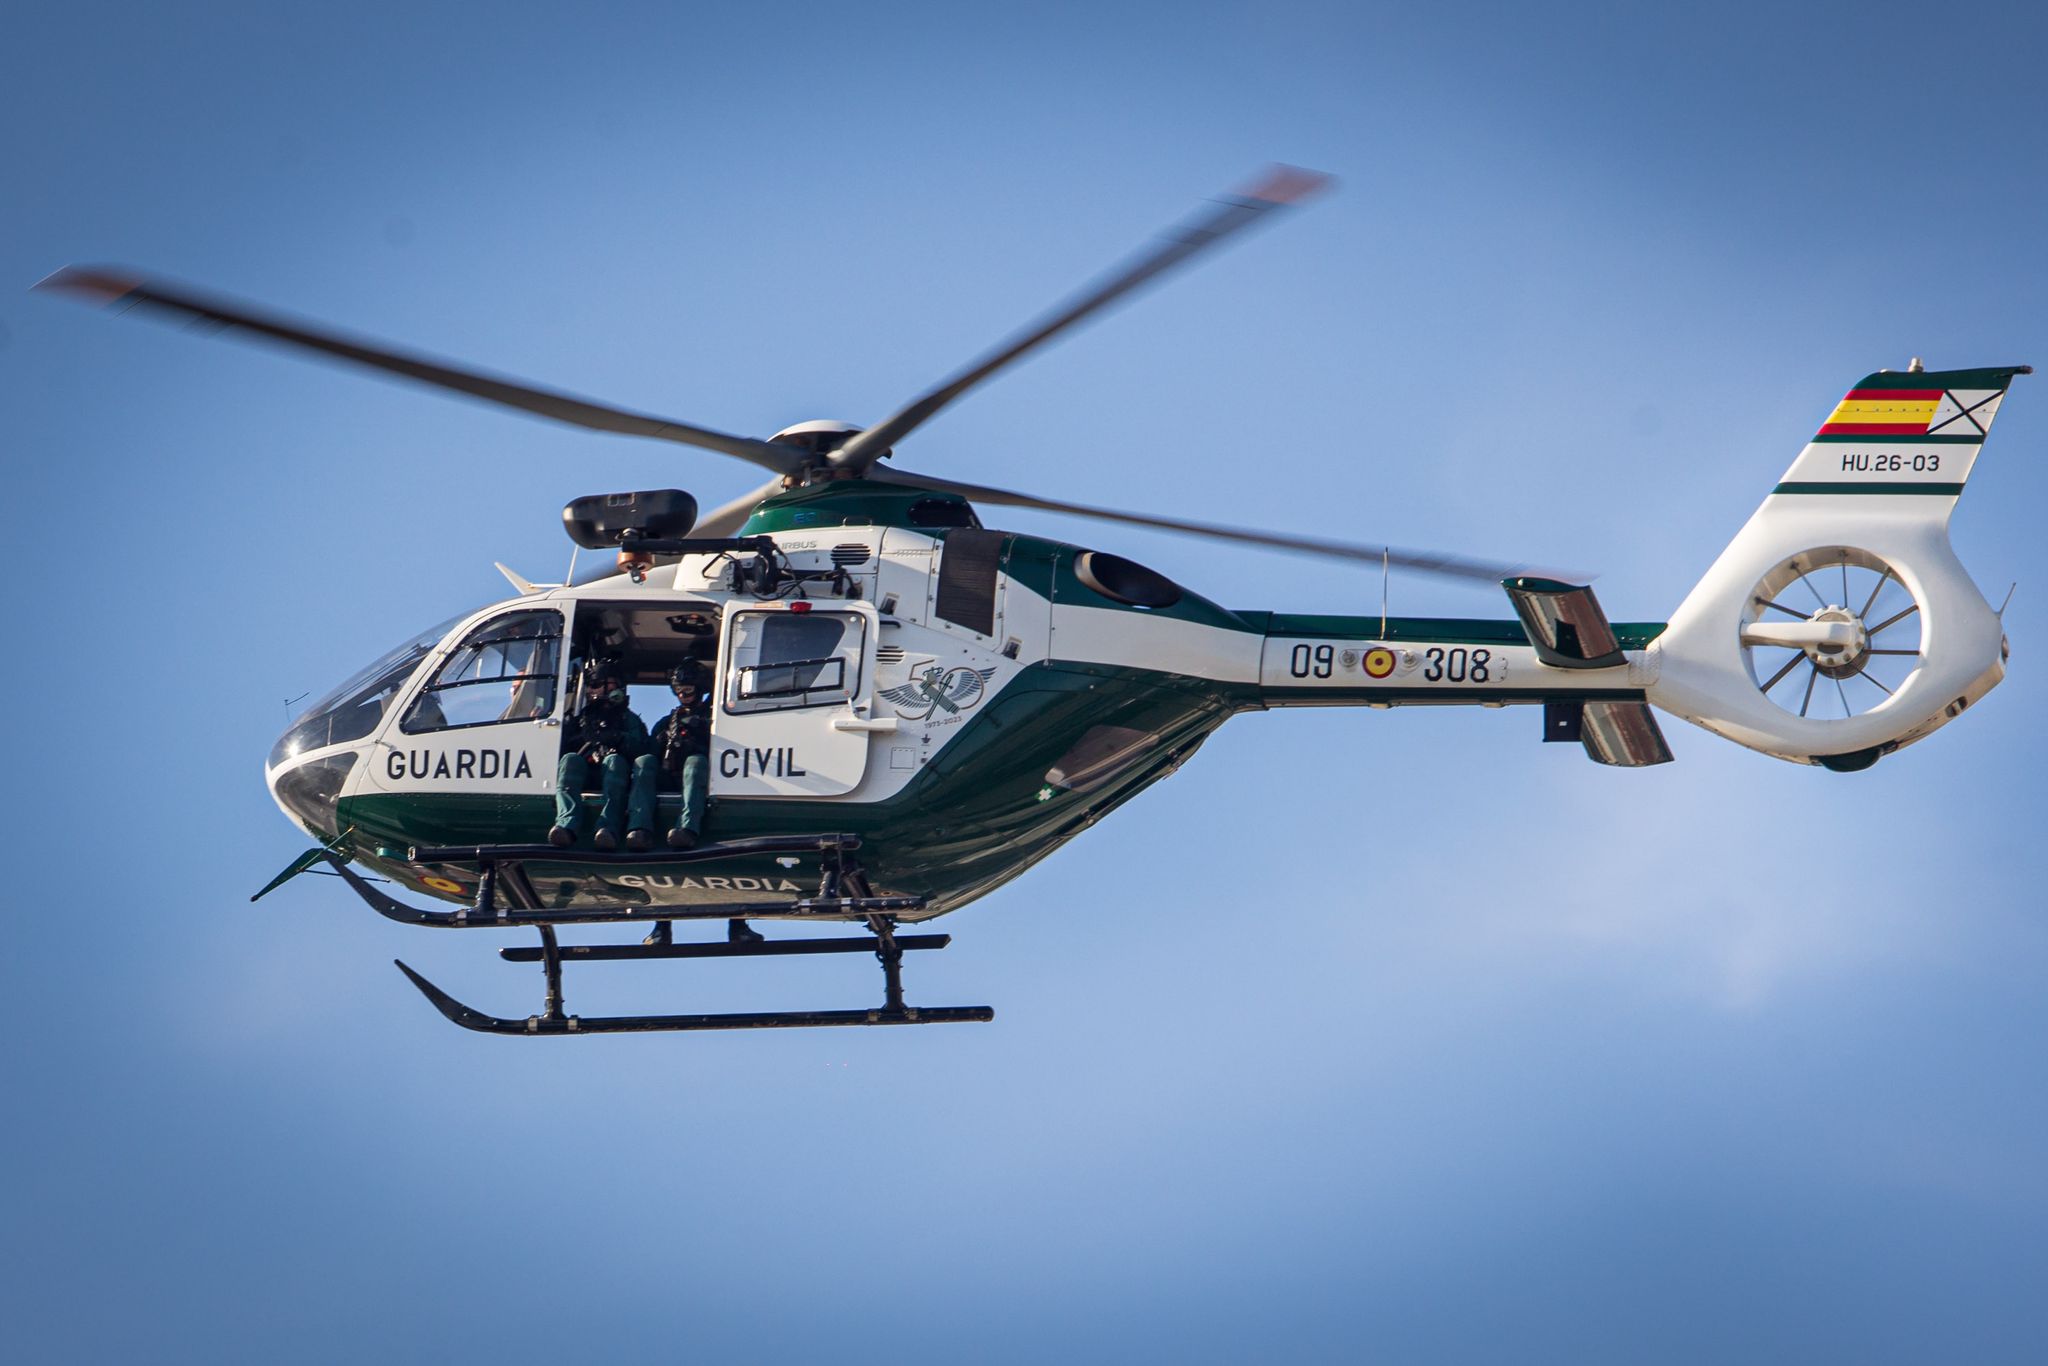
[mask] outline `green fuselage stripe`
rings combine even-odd
[[[1489,619],[1351,616],[1240,611],[1237,616],[1270,639],[1318,639],[1451,644],[1527,646],[1530,642],[1520,621]],[[1664,623],[1619,622],[1610,623],[1623,650],[1644,649],[1666,628]]]
[[[1428,686],[1400,687],[1377,686],[1335,687],[1268,686],[1261,690],[1261,701],[1268,706],[1307,705],[1389,705],[1489,703],[1500,706],[1593,701],[1647,701],[1647,691],[1639,686],[1592,687],[1576,688],[1547,682],[1539,688]]]
[[[1855,385],[1854,389],[1882,389],[2005,390],[2014,374],[2032,374],[2031,366],[1987,367],[1949,371],[1882,371],[1866,376]]]
[[[1842,494],[1959,496],[1965,486],[1959,483],[1866,482],[1839,481],[1835,482],[1789,482],[1776,485],[1773,494]]]

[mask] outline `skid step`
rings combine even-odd
[[[899,1025],[992,1022],[993,1009],[985,1006],[949,1007],[917,1007],[894,1005],[863,1009],[691,1015],[591,1017],[544,1015],[513,1019],[491,1016],[460,1003],[399,960],[396,965],[449,1021],[476,1032],[512,1035],[557,1035]]]
[[[764,940],[759,942],[714,942],[658,944],[564,945],[557,950],[562,961],[627,961],[649,959],[706,958],[877,952],[884,948],[881,939],[862,936],[813,939]],[[896,948],[906,951],[943,949],[951,942],[948,934],[894,935]],[[544,962],[546,950],[541,946],[500,948],[499,955],[506,962]]]
[[[411,906],[379,890],[351,867],[345,858],[329,853],[327,860],[348,886],[372,909],[398,923],[455,928],[475,928],[579,924],[613,924],[666,920],[797,919],[848,920],[920,910],[927,904],[923,897],[819,895],[789,901],[737,903],[703,906],[615,905],[537,911],[498,903],[498,874],[493,868],[479,883],[476,905],[456,911],[437,911]],[[531,905],[530,888],[521,875],[503,874],[521,899]]]
[[[731,857],[822,852],[846,852],[859,848],[860,838],[849,833],[791,836],[765,836],[702,844],[685,851],[657,848],[641,851],[600,851],[588,845],[574,845],[564,848],[546,844],[520,844],[453,846],[411,846],[404,850],[406,861],[418,864],[550,863],[675,865],[717,861]]]

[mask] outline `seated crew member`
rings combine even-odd
[[[569,723],[558,768],[557,821],[548,834],[549,842],[561,848],[574,844],[583,816],[582,793],[594,766],[600,771],[603,803],[593,845],[598,850],[617,849],[622,828],[628,849],[643,850],[651,846],[657,762],[650,749],[646,727],[627,705],[627,687],[623,671],[616,660],[595,657],[583,665],[584,700],[581,711]]]
[[[552,682],[529,677],[511,685],[507,706],[498,719],[502,721],[533,719],[545,717],[551,703]]]
[[[666,836],[671,848],[690,849],[698,843],[708,786],[709,706],[697,665],[685,664],[672,669],[669,681],[678,705],[655,726],[651,747],[659,762],[661,772],[676,779],[682,800],[679,822]]]
[[[693,661],[672,669],[669,680],[678,705],[656,725],[652,741],[654,753],[659,756],[662,771],[677,778],[683,806],[676,827],[668,833],[667,842],[675,849],[690,849],[698,843],[702,818],[707,801],[710,704],[701,664]],[[764,938],[741,918],[728,921],[728,941],[737,944],[759,944]],[[659,921],[643,942],[652,946],[672,943],[672,922]]]

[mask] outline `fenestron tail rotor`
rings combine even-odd
[[[1852,546],[1815,548],[1786,559],[1756,583],[1740,633],[1744,655],[1759,689],[1776,705],[1804,719],[1847,720],[1877,709],[1900,691],[1923,661],[1921,606],[1895,566],[1876,554]]]

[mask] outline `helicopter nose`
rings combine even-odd
[[[337,803],[345,782],[359,759],[358,752],[348,751],[279,766],[269,771],[268,779],[273,798],[287,815],[311,836],[325,844],[338,837]]]

